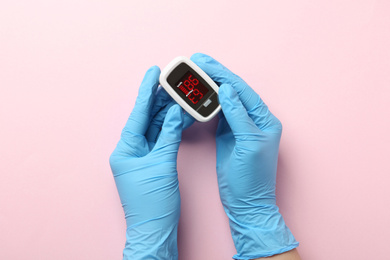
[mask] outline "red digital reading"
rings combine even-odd
[[[208,91],[208,89],[201,83],[199,81],[196,77],[189,72],[187,72],[182,79],[181,78],[179,85],[178,83],[178,88],[184,93],[193,104],[197,104],[203,97]]]

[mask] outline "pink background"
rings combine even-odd
[[[387,259],[390,229],[390,168],[389,164],[390,146],[390,2],[386,0],[266,1],[53,1],[44,0],[27,1],[2,0],[0,7],[0,259],[121,259],[125,238],[125,221],[108,161],[134,103],[144,72],[152,65],[163,67],[173,58],[179,55],[191,56],[194,52],[204,52],[216,58],[247,81],[261,96],[284,125],[278,172],[278,203],[288,225],[300,243],[299,251],[303,259]],[[184,133],[179,155],[179,173],[182,202],[179,242],[180,260],[229,259],[235,253],[226,218],[219,200],[216,180],[214,135],[216,124],[214,120],[205,124],[196,124]],[[198,171],[193,170],[199,161],[203,162]]]

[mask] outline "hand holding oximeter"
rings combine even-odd
[[[219,118],[216,139],[217,176],[221,202],[228,216],[232,237],[237,250],[234,259],[253,259],[285,253],[299,245],[286,225],[277,207],[275,191],[277,160],[282,127],[280,121],[273,115],[257,93],[243,80],[211,57],[203,54],[196,54],[191,57],[192,61],[184,57],[175,58],[160,74],[159,67],[153,67],[147,72],[141,85],[135,106],[123,131],[119,143],[110,158],[110,163],[125,214],[127,226],[126,235],[126,247],[123,252],[124,259],[178,259],[177,234],[180,212],[180,199],[177,169],[177,158],[185,116],[180,106],[196,119],[202,122],[208,121],[222,109],[224,116]],[[159,81],[167,93],[158,92]],[[222,84],[219,88],[212,79]],[[169,95],[179,104],[175,104]]]
[[[171,61],[162,71],[160,77],[160,83],[170,96],[187,112],[197,120],[201,122],[205,122],[210,120],[219,112],[221,108],[218,101],[218,85],[200,68],[192,61],[186,57],[180,56]]]
[[[245,81],[211,57],[203,54],[195,54],[190,58],[213,79],[221,83],[219,90],[219,99],[224,117],[219,118],[216,139],[217,176],[221,201],[228,216],[232,237],[238,253],[232,258],[237,259],[255,259],[283,253],[297,247],[298,243],[286,225],[277,207],[275,189],[278,154],[282,127],[280,121],[274,116],[260,97]]]

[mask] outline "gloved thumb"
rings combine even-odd
[[[183,110],[179,105],[175,104],[168,111],[163,122],[162,129],[155,146],[154,146],[153,150],[160,150],[166,147],[170,147],[172,150],[177,152],[181,139],[182,132],[184,119],[183,118]]]
[[[218,96],[219,94],[219,101],[222,108],[223,113],[234,135],[245,133],[255,133],[259,131],[258,127],[255,124],[251,118],[250,118],[246,109],[242,103],[236,91],[228,84],[222,84],[219,89]]]

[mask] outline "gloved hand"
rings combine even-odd
[[[279,254],[291,250],[299,245],[286,225],[276,205],[275,193],[276,175],[279,145],[282,129],[281,123],[269,110],[259,96],[240,78],[211,57],[203,54],[195,54],[190,58],[216,82],[220,84],[219,99],[223,112],[220,116],[216,137],[217,151],[217,172],[220,197],[225,211],[229,219],[231,232],[237,252],[233,259],[251,259]]]
[[[180,213],[180,200],[179,187],[176,164],[178,150],[184,122],[189,126],[194,120],[189,117],[184,120],[182,108],[172,101],[169,95],[162,89],[158,90],[160,70],[158,67],[152,67],[147,72],[141,85],[135,106],[122,132],[121,138],[110,158],[110,164],[124,211],[127,225],[126,236],[126,244],[123,254],[123,259],[139,260],[146,259],[178,259],[177,240],[177,231]]]

